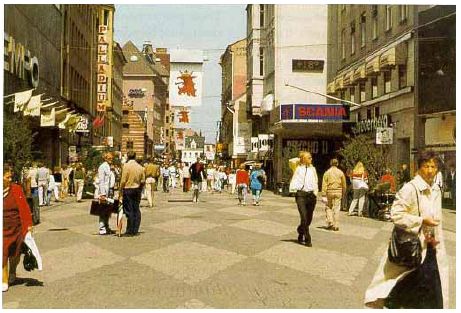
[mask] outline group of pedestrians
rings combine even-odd
[[[391,247],[386,247],[383,256],[370,285],[365,292],[365,305],[370,308],[430,308],[435,309],[446,308],[448,303],[448,264],[443,237],[441,201],[442,197],[442,190],[436,180],[440,161],[436,153],[432,151],[424,151],[419,154],[417,163],[418,167],[417,174],[398,190],[396,198],[391,207],[391,220],[403,236],[401,240],[415,236],[417,243],[421,250],[421,258],[416,266],[410,268],[395,261],[389,257]],[[296,167],[290,183],[290,190],[295,192],[295,197],[300,217],[300,222],[297,228],[299,243],[308,247],[312,247],[312,239],[309,229],[317,201],[318,189],[318,178],[316,170],[312,163],[312,155],[308,152],[302,151],[299,156],[299,162]],[[346,191],[346,176],[338,167],[338,160],[333,158],[330,162],[331,167],[323,174],[322,191],[326,205],[326,216],[327,228],[335,231],[339,230],[338,219],[342,199]],[[358,163],[352,173],[352,182],[354,190],[354,199],[351,205],[352,210],[359,203],[359,216],[361,212],[361,199],[367,178],[363,164]],[[383,181],[388,183],[390,174],[387,170]],[[405,249],[398,252],[403,253]]]

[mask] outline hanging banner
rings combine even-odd
[[[42,102],[41,101],[41,95],[36,95],[38,96],[31,97],[23,112],[24,116],[40,116],[40,110]]]
[[[185,148],[185,141],[184,130],[182,129],[177,129],[179,130],[175,130],[175,149],[178,150],[184,150]]]
[[[66,124],[72,116],[74,114],[68,113],[67,112],[65,119],[61,122],[58,125],[58,126],[60,129],[64,129],[66,128]]]
[[[55,108],[54,108],[49,112],[42,112],[41,117],[41,121],[40,126],[43,127],[50,127],[55,126]]]
[[[184,107],[182,108],[175,108],[174,111],[174,120],[173,122],[174,128],[181,128],[181,129],[185,128],[189,128],[190,120],[190,111],[188,108]]]
[[[169,100],[171,106],[192,107],[201,105],[202,97],[202,88],[203,72],[202,68],[203,62],[203,51],[192,50],[190,54],[188,50],[173,50],[170,55],[171,57],[169,87]]]
[[[33,89],[27,91],[16,93],[15,92],[14,108],[14,112],[23,111],[27,103],[31,98]]]

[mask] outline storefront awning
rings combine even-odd
[[[372,75],[376,75],[380,70],[379,55],[368,62],[366,64],[365,74],[368,76]]]
[[[327,87],[327,94],[335,94],[335,84],[336,83],[332,82],[328,84]]]
[[[335,82],[335,88],[336,92],[338,90],[344,89],[343,76],[338,76],[340,77],[336,77]]]
[[[355,69],[353,77],[354,81],[362,80],[366,79],[365,66],[365,64],[360,65],[357,69]]]
[[[402,65],[406,64],[407,52],[407,46],[406,42],[405,42],[389,49],[382,54],[381,53],[380,60],[380,67],[381,69],[395,66],[396,65]]]
[[[347,87],[353,85],[354,81],[354,70],[350,70],[344,74],[343,84]]]

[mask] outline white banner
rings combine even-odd
[[[376,130],[376,144],[393,144],[393,128],[387,127],[377,127]]]
[[[259,138],[257,137],[251,137],[251,152],[258,152],[259,148]]]
[[[203,75],[201,63],[171,63],[169,86],[169,101],[171,106],[192,107],[201,106],[202,98],[202,83]]]
[[[178,150],[184,150],[185,148],[185,137],[184,130],[180,129],[176,130],[175,131],[175,149]]]
[[[269,143],[269,135],[267,134],[260,134],[258,135],[259,145],[259,151],[268,151],[270,146]]]
[[[38,96],[31,97],[30,101],[29,101],[24,110],[24,116],[29,116],[27,115],[34,116],[40,116],[40,110],[42,102],[41,101],[41,95],[36,95]]]
[[[181,129],[190,127],[190,111],[188,108],[184,107],[185,108],[174,108],[174,120],[173,122],[174,128],[181,128]]]
[[[43,127],[48,127],[55,126],[55,108],[52,108],[51,111],[44,113],[46,112],[42,112],[41,117],[41,121],[40,126]]]
[[[207,160],[212,161],[215,159],[215,152],[213,151],[206,151],[205,154]]]

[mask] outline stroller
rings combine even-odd
[[[390,184],[391,183],[387,182],[377,184],[369,194],[370,203],[369,210],[370,217],[378,219],[382,221],[391,221],[390,209],[395,199],[395,193],[390,191]]]

